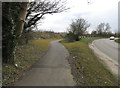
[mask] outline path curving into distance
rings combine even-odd
[[[39,61],[35,63],[32,67],[25,75],[22,80],[18,81],[15,85],[16,86],[75,86],[75,81],[74,83],[73,77],[71,73],[71,69],[69,64],[66,58],[67,56],[68,58],[69,54],[65,47],[61,44],[57,42],[61,40],[56,40],[51,42],[50,47],[48,51]]]

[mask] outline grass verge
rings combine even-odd
[[[115,42],[120,43],[120,39],[116,39]]]
[[[24,76],[25,71],[27,71],[32,65],[33,64],[38,60],[39,60],[42,55],[48,50],[50,41],[54,40],[52,39],[48,39],[44,40],[33,40],[28,43],[30,44],[19,46],[16,47],[15,58],[15,64],[19,65],[17,66],[19,67],[12,66],[14,65],[6,64],[3,63],[3,68],[2,72],[3,70],[3,76],[2,74],[3,80],[3,84],[1,85],[6,86],[10,86],[14,84],[14,82],[20,79],[20,76],[21,78],[23,74]]]
[[[77,85],[82,86],[117,86],[117,79],[111,74],[109,70],[104,67],[98,60],[96,57],[89,48],[88,46],[88,42],[89,43],[96,39],[100,39],[98,38],[84,38],[86,39],[81,39],[80,41],[68,43],[69,42],[61,41],[61,42],[68,50],[71,56],[70,56],[68,60],[70,64],[72,69],[72,73],[77,84]]]

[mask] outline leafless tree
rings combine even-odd
[[[71,34],[71,36],[75,37],[73,39],[77,41],[79,40],[79,36],[81,36],[86,33],[87,28],[90,27],[90,23],[89,25],[88,23],[85,19],[81,18],[78,19],[75,20],[75,22],[74,20],[70,26],[69,30],[68,28],[69,33],[67,34]]]
[[[106,32],[110,32],[111,27],[110,27],[109,23],[106,23],[105,33]]]
[[[40,20],[44,18],[44,15],[48,14],[59,13],[67,10],[70,9],[65,6],[66,2],[67,1],[56,0],[58,1],[54,0],[56,1],[44,0],[36,0],[36,2],[30,2],[28,8],[27,12],[28,12],[26,17],[26,21],[24,29],[31,28],[29,27],[34,27]]]
[[[68,10],[69,8],[66,7],[66,1],[58,0],[50,1],[52,0],[37,0],[34,2],[30,2],[28,8],[27,12],[26,21],[23,32],[23,34],[21,35],[26,36],[25,38],[26,44],[29,40],[27,36],[32,29],[35,28],[36,28],[37,25],[40,25],[41,21],[41,20],[45,18],[44,16],[47,14],[51,14],[60,13]]]
[[[110,35],[111,30],[110,32],[111,27],[110,27],[109,23],[104,24],[106,23],[100,23],[97,27],[97,34],[101,36],[105,36],[104,37],[108,35],[109,33]]]
[[[102,23],[98,25],[97,28],[97,33],[101,35],[102,35],[102,34],[104,30],[105,23]]]
[[[18,21],[16,27],[16,31],[15,31],[17,36],[20,36],[23,30],[24,25],[27,13],[28,3],[29,2],[22,2],[21,9],[18,17]]]

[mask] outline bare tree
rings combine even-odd
[[[108,34],[110,34],[110,30],[111,28],[109,24],[109,23],[104,24],[106,23],[100,23],[97,27],[97,34],[100,36],[107,37]]]
[[[70,37],[73,36],[73,39],[77,41],[79,40],[79,36],[84,35],[85,34],[88,27],[90,27],[90,23],[89,25],[88,23],[85,19],[81,18],[78,18],[80,19],[76,19],[75,22],[74,20],[70,26],[71,27],[67,30],[69,31],[68,36],[70,33]]]
[[[30,2],[28,6],[26,20],[24,28],[22,35],[23,36],[25,36],[27,37],[24,37],[24,38],[27,44],[29,39],[27,36],[28,35],[29,35],[29,33],[34,27],[35,29],[37,25],[40,25],[42,19],[44,19],[44,16],[47,14],[62,13],[60,12],[66,11],[70,8],[68,8],[64,5],[66,5],[66,1],[58,0],[51,1],[49,0],[37,0],[34,2]]]
[[[56,0],[52,2],[53,1],[45,0],[38,0],[35,2],[30,2],[28,8],[27,12],[28,12],[26,17],[26,21],[24,29],[30,28],[31,27],[35,27],[36,24],[39,23],[40,20],[44,18],[44,15],[48,14],[59,13],[67,10],[70,8],[66,8],[65,4],[66,4],[65,0],[63,3],[61,0],[56,1]]]
[[[97,28],[97,32],[99,35],[103,35],[102,34],[104,30],[105,23],[102,23],[98,25]]]
[[[96,35],[97,33],[98,32],[94,30],[91,32],[92,35]]]
[[[23,2],[21,6],[21,8],[18,18],[18,20],[15,33],[16,33],[17,36],[20,36],[23,30],[24,25],[27,13],[28,2]]]
[[[110,32],[111,27],[110,27],[109,23],[106,23],[105,33],[106,31],[106,33]]]

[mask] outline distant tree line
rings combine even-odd
[[[114,36],[120,38],[120,32],[118,31],[119,32],[115,32]]]
[[[76,19],[73,21],[72,22],[69,26],[68,31],[67,29],[67,33],[65,39],[68,41],[78,41],[83,37],[81,36],[88,37],[88,34],[90,37],[90,35],[87,31],[87,30],[90,26],[91,25],[87,22],[89,21],[86,21],[86,20],[82,18],[77,18],[79,19]],[[110,23],[100,23],[97,27],[96,29],[91,32],[91,36],[98,37],[109,37],[113,35],[116,36],[120,36],[120,33],[115,33],[114,35],[111,31],[111,28],[109,24]]]
[[[112,28],[110,27],[109,23],[104,24],[106,23],[101,23],[97,26],[96,30],[93,30],[91,34],[96,36],[99,37],[111,37],[109,36],[113,35],[110,29]]]

